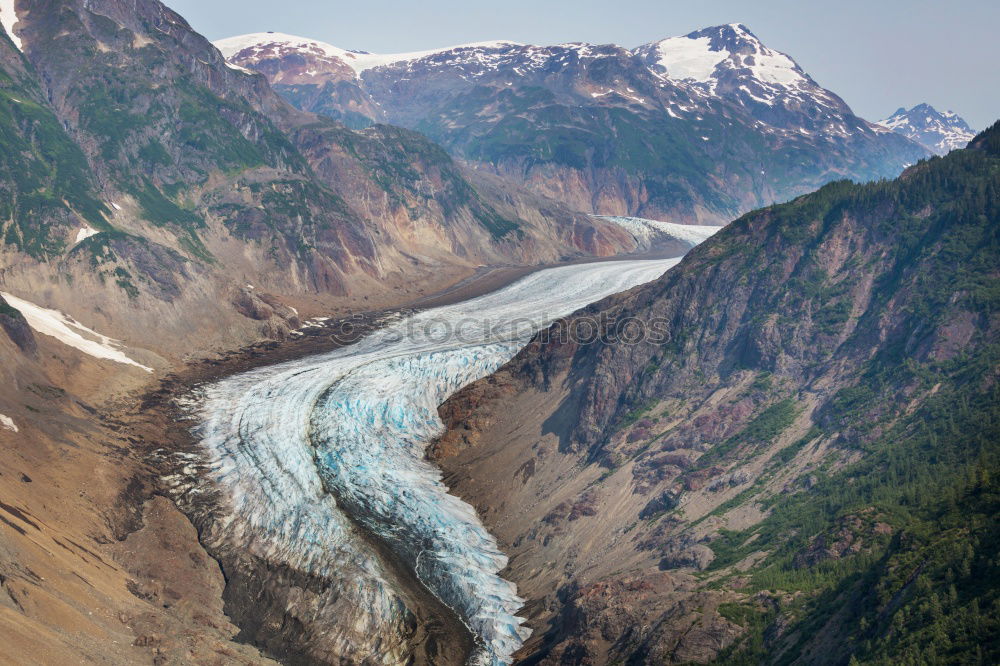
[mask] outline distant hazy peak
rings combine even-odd
[[[879,122],[879,124],[919,143],[937,154],[946,154],[952,150],[965,147],[976,134],[963,118],[951,110],[940,112],[929,104],[921,103],[907,110],[902,106],[889,117]]]

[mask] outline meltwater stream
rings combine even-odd
[[[473,664],[506,665],[529,633],[516,615],[522,604],[514,585],[498,576],[507,560],[470,505],[448,493],[438,469],[424,458],[425,445],[443,429],[436,407],[460,387],[491,373],[515,355],[538,329],[600,298],[655,279],[680,259],[605,262],[552,268],[534,273],[499,291],[453,305],[435,308],[405,318],[335,351],[242,373],[203,388],[198,396],[199,435],[210,462],[208,476],[226,497],[230,513],[222,521],[229,536],[256,552],[300,570],[328,575],[342,569],[341,590],[366,617],[352,620],[361,632],[374,630],[380,620],[397,612],[376,557],[353,537],[346,514],[380,537],[434,594],[457,613],[478,640]],[[376,662],[392,663],[397,654]]]

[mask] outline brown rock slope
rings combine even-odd
[[[225,583],[219,565],[205,554],[189,521],[168,501],[151,495],[152,488],[140,480],[152,477],[119,423],[100,418],[95,406],[106,397],[109,385],[125,392],[148,380],[142,370],[121,370],[112,363],[67,353],[67,347],[48,336],[32,334],[18,323],[24,318],[9,306],[0,305],[0,413],[0,568],[0,662],[11,664],[127,663],[271,664],[252,648],[231,642],[238,630],[223,613],[221,593]]]

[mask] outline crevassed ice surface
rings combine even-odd
[[[329,573],[341,567],[364,574],[357,580],[340,579],[376,613],[397,613],[373,555],[351,537],[349,515],[383,539],[412,569],[423,584],[460,616],[477,638],[478,650],[473,663],[494,666],[506,665],[529,634],[517,613],[523,603],[513,584],[497,575],[508,561],[469,504],[448,493],[438,469],[423,458],[426,444],[443,430],[436,407],[459,388],[496,370],[515,355],[538,329],[596,300],[657,278],[680,259],[615,261],[561,267],[536,272],[499,291],[454,305],[430,309],[398,321],[350,345],[331,352],[238,374],[202,389],[198,409],[202,442],[212,461],[210,476],[227,497],[229,532],[247,537],[247,547],[275,556],[303,571]]]

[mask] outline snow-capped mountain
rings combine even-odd
[[[754,111],[776,127],[797,125],[780,111],[800,111],[805,107],[824,108],[823,119],[840,121],[851,110],[842,99],[817,84],[786,54],[769,49],[743,24],[730,24],[705,29],[647,44],[630,51],[617,46],[574,43],[551,46],[526,45],[506,40],[473,43],[408,53],[382,54],[347,50],[316,40],[279,33],[263,32],[224,39],[214,43],[228,60],[265,73],[273,84],[315,84],[350,81],[363,85],[363,81],[378,77],[372,70],[386,68],[398,73],[427,74],[430,69],[459,71],[465,80],[481,80],[497,73],[520,80],[537,73],[551,74],[569,67],[618,58],[638,61],[659,80],[660,95],[674,87],[693,97],[696,105],[700,98],[713,97],[736,102]],[[611,99],[645,106],[653,101],[619,79],[610,86],[586,90],[594,101],[610,95]],[[692,110],[683,104],[669,104],[668,112],[675,116]],[[794,118],[819,130],[814,114]],[[824,129],[831,133],[848,133],[847,129],[834,124]]]
[[[274,87],[298,107],[329,116],[358,128],[388,119],[380,104],[360,87],[362,74],[377,67],[406,67],[410,62],[451,58],[471,62],[484,62],[484,54],[494,54],[508,48],[522,46],[510,41],[482,42],[408,53],[381,54],[343,49],[317,40],[280,33],[264,32],[233,37],[214,42],[221,53],[236,66],[250,68],[265,74]]]
[[[975,134],[966,121],[953,111],[940,112],[928,104],[922,103],[908,110],[902,107],[889,117],[879,122],[879,124],[919,143],[935,153],[943,155],[953,150],[965,147]]]
[[[338,61],[347,65],[358,75],[367,70],[377,67],[427,58],[454,51],[473,52],[496,50],[524,45],[504,40],[472,43],[415,52],[388,54],[376,54],[364,51],[345,50],[316,40],[273,32],[264,32],[245,35],[220,40],[214,43],[228,60],[239,53],[241,58],[254,58],[261,60],[288,52],[311,53],[323,59]]]
[[[801,194],[835,178],[864,180],[893,176],[928,153],[920,146],[856,116],[841,98],[820,86],[787,55],[767,47],[743,24],[728,24],[628,49],[612,44],[569,43],[550,46],[529,45],[503,40],[389,55],[351,51],[311,39],[274,33],[259,33],[222,40],[216,44],[232,64],[265,73],[276,90],[300,108],[338,118],[354,128],[383,121],[423,132],[458,156],[586,212],[718,224],[752,208]]]
[[[634,51],[654,71],[673,81],[688,85],[699,91],[740,104],[761,120],[775,126],[844,135],[854,130],[864,130],[862,123],[850,128],[842,126],[845,115],[853,116],[849,107],[841,98],[817,84],[790,56],[766,47],[746,26],[737,23],[703,29],[681,37],[670,38],[639,47]]]

